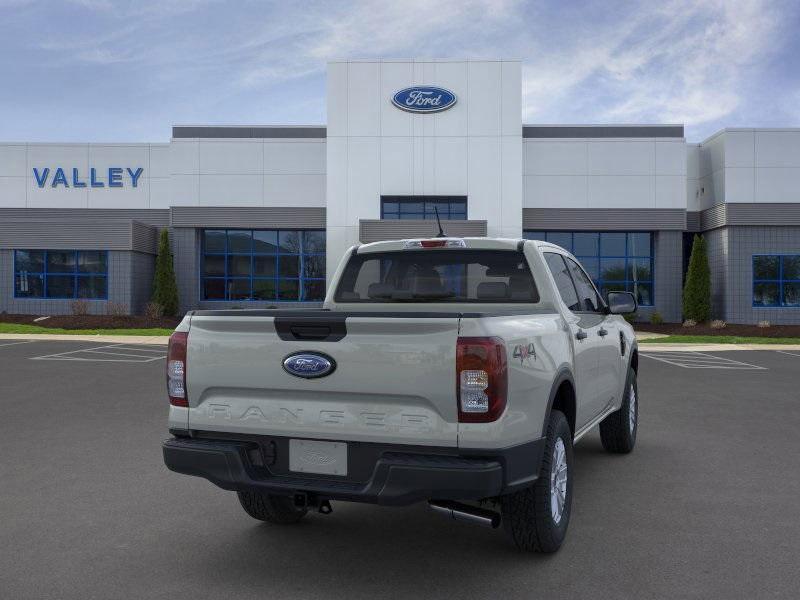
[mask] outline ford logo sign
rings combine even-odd
[[[397,107],[406,111],[418,113],[431,113],[443,111],[453,106],[457,100],[456,95],[452,92],[443,88],[431,86],[416,86],[403,89],[395,93],[392,99],[392,103]]]
[[[283,361],[283,369],[291,375],[307,379],[323,377],[333,372],[336,367],[335,361],[330,357],[321,353],[303,352],[298,352],[287,356]]]

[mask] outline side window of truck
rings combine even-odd
[[[587,312],[603,312],[603,304],[593,284],[580,265],[568,257],[564,257],[577,290],[579,302],[581,307],[579,310]]]
[[[560,254],[552,253],[544,253],[544,257],[553,277],[560,296],[569,309],[573,311],[580,311],[581,307],[576,290],[566,264]]]

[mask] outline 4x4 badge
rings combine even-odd
[[[534,344],[532,342],[526,345],[516,345],[513,352],[512,357],[520,359],[520,364],[525,364],[528,359],[533,358],[533,360],[536,360],[536,353]]]

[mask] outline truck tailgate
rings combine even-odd
[[[190,429],[309,438],[424,445],[456,446],[458,429],[455,390],[455,354],[459,323],[459,315],[415,316],[411,312],[401,316],[361,313],[345,316],[334,312],[324,317],[281,317],[201,313],[192,316],[187,348],[187,383]],[[334,359],[337,368],[328,376],[310,379],[290,375],[282,366],[287,355],[301,351],[320,352]],[[315,327],[327,320],[339,333],[320,340]]]

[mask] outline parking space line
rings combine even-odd
[[[662,356],[656,356],[651,353],[642,353],[643,356],[678,367],[689,369],[716,369],[739,370],[768,370],[764,367],[700,352],[669,352],[669,359]]]
[[[33,343],[38,340],[25,340],[23,341],[14,341],[6,343],[0,343],[0,348],[9,346],[13,346],[23,344],[28,344]]]
[[[131,348],[123,344],[106,344],[106,345],[63,352],[31,358],[31,360],[52,360],[94,362],[113,362],[146,363],[166,359],[166,353],[164,349],[139,348]],[[87,358],[84,356],[93,354],[124,357],[117,359],[94,357]]]
[[[113,347],[113,345],[106,345],[99,346],[90,348],[85,348],[77,350],[69,351],[36,357],[32,358],[32,360],[36,360],[54,358],[68,355],[89,350],[97,350],[106,348]]]
[[[124,356],[138,358],[143,362],[148,362],[161,359],[166,357],[166,355],[155,356],[155,357],[144,355],[132,354],[120,352],[114,352],[99,350],[85,350],[81,351],[89,354],[100,354],[116,356]]]
[[[94,358],[67,357],[53,358],[41,358],[37,357],[30,360],[44,360],[63,361],[86,362],[109,362],[132,363],[141,364],[151,362],[154,360],[152,359],[141,360],[129,359],[116,359]]]
[[[143,355],[151,354],[150,355],[162,354],[166,354],[167,350],[166,348],[152,349],[137,348],[125,347],[114,347],[121,351],[128,351],[140,353]]]
[[[780,350],[776,350],[776,352],[787,355],[798,357],[800,357],[800,353],[796,353],[785,351]]]

